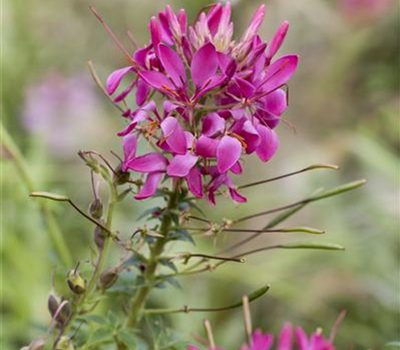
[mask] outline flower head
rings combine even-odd
[[[107,80],[107,91],[116,103],[124,102],[124,116],[130,123],[119,135],[124,137],[125,169],[147,174],[147,180],[136,199],[145,199],[155,194],[158,182],[165,177],[185,180],[190,191],[198,198],[205,197],[215,204],[215,194],[219,192],[222,186],[226,186],[233,200],[244,203],[247,199],[238,193],[231,177],[241,174],[243,156],[255,153],[264,163],[272,158],[278,149],[278,136],[274,130],[287,107],[287,93],[285,87],[298,66],[298,57],[293,54],[274,59],[281,46],[288,30],[288,22],[282,23],[270,44],[263,41],[257,33],[265,14],[264,5],[257,10],[241,39],[237,42],[233,40],[233,24],[231,20],[231,5],[213,4],[209,11],[200,13],[195,23],[188,28],[185,10],[175,13],[170,6],[149,21],[150,43],[132,54],[133,65],[114,71]],[[136,157],[136,144],[141,139],[146,139],[157,151]],[[126,108],[134,91],[137,108]],[[125,89],[120,89],[123,79],[130,80]]]

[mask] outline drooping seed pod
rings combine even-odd
[[[67,277],[67,283],[71,291],[76,294],[83,294],[86,290],[86,281],[82,276],[78,270],[79,269],[76,269],[69,271]]]
[[[95,244],[100,250],[103,249],[105,240],[107,236],[107,232],[106,232],[101,228],[99,226],[95,226],[97,227],[94,230],[93,239],[95,243]]]
[[[89,212],[92,217],[96,219],[100,219],[102,217],[103,211],[103,205],[101,201],[97,198],[95,198],[91,203],[89,206]]]
[[[55,295],[54,294],[50,294],[48,298],[48,309],[50,313],[51,316],[54,317],[59,307],[59,303]]]
[[[58,314],[56,318],[56,320],[59,324],[63,324],[68,320],[72,313],[71,305],[70,304],[67,300],[63,300],[60,304],[61,308],[59,306]]]
[[[99,281],[99,287],[105,290],[111,288],[115,283],[118,279],[119,275],[119,269],[116,267],[111,267],[101,273]]]

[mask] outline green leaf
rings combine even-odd
[[[184,241],[189,242],[195,245],[195,242],[190,234],[187,230],[180,228],[178,228],[168,232],[168,238],[171,240]]]
[[[101,327],[97,329],[96,329],[94,333],[91,336],[89,340],[89,344],[94,344],[102,342],[111,341],[113,340],[112,329],[109,327]]]
[[[101,315],[96,315],[92,314],[94,315],[85,315],[79,318],[81,320],[89,324],[94,323],[105,326],[109,324],[108,320],[103,316]]]
[[[160,264],[169,268],[175,272],[179,272],[178,271],[175,265],[170,259],[162,258],[163,259],[159,259]]]
[[[56,201],[65,202],[71,201],[70,200],[68,197],[61,195],[48,192],[45,192],[39,191],[37,192],[32,192],[28,195],[31,197],[36,197],[48,199]]]
[[[157,207],[153,207],[144,211],[142,214],[140,214],[137,220],[140,220],[146,217],[147,216],[151,215],[158,211],[162,211],[162,208],[158,206]],[[151,219],[150,217],[149,219]]]
[[[125,329],[118,333],[117,338],[129,348],[127,349],[132,349],[136,348],[137,343],[137,339],[136,336],[133,331],[128,329]]]

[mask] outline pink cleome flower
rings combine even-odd
[[[230,3],[224,5],[217,3],[207,12],[202,12],[192,27],[188,28],[186,13],[182,9],[176,15],[170,6],[151,19],[149,27],[151,39],[149,44],[132,54],[132,65],[114,71],[107,80],[107,91],[116,103],[124,102],[125,107],[130,95],[134,93],[138,109],[125,108],[123,115],[129,122],[127,127],[118,134],[124,138],[124,169],[147,174],[147,179],[136,199],[145,199],[155,194],[158,184],[164,177],[185,179],[189,190],[197,197],[206,199],[215,204],[215,195],[223,185],[227,187],[233,200],[241,203],[247,200],[236,191],[231,176],[242,173],[241,156],[254,153],[264,162],[272,158],[278,149],[278,137],[274,130],[287,106],[287,94],[285,86],[297,68],[299,56],[287,55],[273,60],[283,42],[288,30],[288,22],[283,22],[269,45],[261,39],[257,33],[264,17],[264,5],[258,9],[241,39],[236,42],[232,40],[233,28]],[[136,157],[136,148],[139,138],[144,138],[159,151]],[[127,88],[118,91],[124,77],[132,79]],[[158,95],[162,98],[162,113],[152,97]]]
[[[285,324],[282,330],[277,341],[275,349],[278,350],[335,350],[331,340],[326,339],[319,331],[315,332],[309,337],[307,335],[301,327],[296,327],[294,330],[291,324]],[[261,330],[257,330],[253,333],[250,345],[246,344],[241,346],[241,350],[268,350],[272,349],[274,338],[272,334],[267,333],[263,334]],[[189,345],[187,350],[200,350],[199,348]],[[217,350],[216,348],[207,350]],[[217,348],[221,350],[225,349]]]

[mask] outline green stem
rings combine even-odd
[[[47,226],[49,234],[60,259],[64,266],[73,266],[73,260],[62,233],[53,214],[50,209],[49,205],[45,202],[41,202],[39,206],[41,214]],[[18,147],[12,137],[5,128],[3,124],[1,124],[1,144],[11,156],[20,177],[25,186],[29,192],[33,192],[35,189],[34,181],[30,178],[28,167],[24,158]]]
[[[128,319],[126,325],[131,328],[135,327],[140,319],[149,294],[153,287],[156,275],[156,271],[159,263],[159,259],[163,252],[168,239],[168,233],[171,227],[172,221],[171,217],[168,215],[164,215],[161,226],[160,233],[164,236],[158,239],[151,251],[151,253],[144,276],[145,284],[139,288],[132,302]],[[167,210],[172,210],[177,208],[177,204],[178,185],[175,190],[171,195],[168,203]]]

